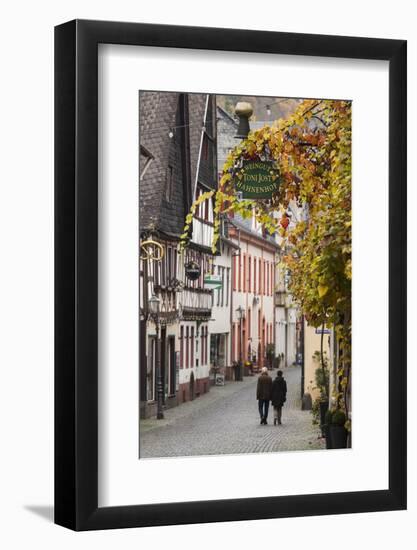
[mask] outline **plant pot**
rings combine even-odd
[[[347,437],[348,433],[344,426],[330,425],[329,427],[331,446],[330,448],[335,449],[347,448]]]
[[[326,449],[330,449],[332,448],[330,432],[329,425],[326,424],[323,426],[324,436],[326,440]]]
[[[320,401],[319,405],[320,409],[320,426],[323,438],[325,435],[324,429],[325,423],[325,416],[329,406],[329,401],[327,400],[325,401]]]

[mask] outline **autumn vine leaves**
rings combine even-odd
[[[212,247],[215,254],[220,234],[220,219],[230,214],[256,219],[268,233],[280,235],[281,260],[290,273],[290,290],[311,326],[334,326],[343,358],[340,373],[341,379],[339,399],[346,397],[346,388],[349,383],[350,364],[351,284],[352,273],[351,252],[351,104],[347,101],[325,100],[304,100],[291,117],[252,132],[231,151],[223,167],[217,191],[204,192],[194,203],[188,215],[181,240],[181,247],[186,246],[197,206],[206,200],[214,200],[214,233]],[[270,200],[241,200],[236,189],[236,182],[242,178],[242,163],[249,160],[272,161],[280,174],[280,186]]]

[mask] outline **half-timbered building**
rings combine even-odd
[[[209,323],[212,312],[212,291],[204,287],[204,275],[214,267],[211,246],[213,231],[213,204],[210,200],[201,204],[193,221],[189,246],[181,255],[178,250],[179,239],[183,231],[185,217],[198,194],[217,187],[215,97],[211,95],[164,92],[141,92],[139,100],[140,128],[140,183],[139,187],[140,209],[140,235],[141,245],[147,240],[157,241],[165,252],[161,260],[140,259],[140,389],[141,417],[153,416],[156,411],[157,389],[156,346],[160,344],[160,359],[164,406],[169,407],[194,398],[209,390]],[[149,319],[147,302],[153,294],[160,300],[160,341],[156,339],[155,324]]]

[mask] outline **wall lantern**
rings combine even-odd
[[[238,320],[241,321],[245,318],[245,309],[241,306],[239,306],[236,310],[238,316]]]
[[[154,294],[153,293],[151,297],[148,301],[148,307],[149,313],[153,318],[157,318],[159,316],[160,312],[160,299]]]

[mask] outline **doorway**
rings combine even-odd
[[[195,396],[195,383],[194,374],[192,371],[190,378],[190,400],[194,400]]]
[[[176,390],[176,367],[175,344],[175,336],[169,336],[168,339],[168,396],[175,396]]]
[[[165,405],[166,398],[167,394],[168,384],[168,380],[167,357],[167,346],[166,327],[163,326],[161,329],[160,358],[161,379],[163,386],[163,404]]]

